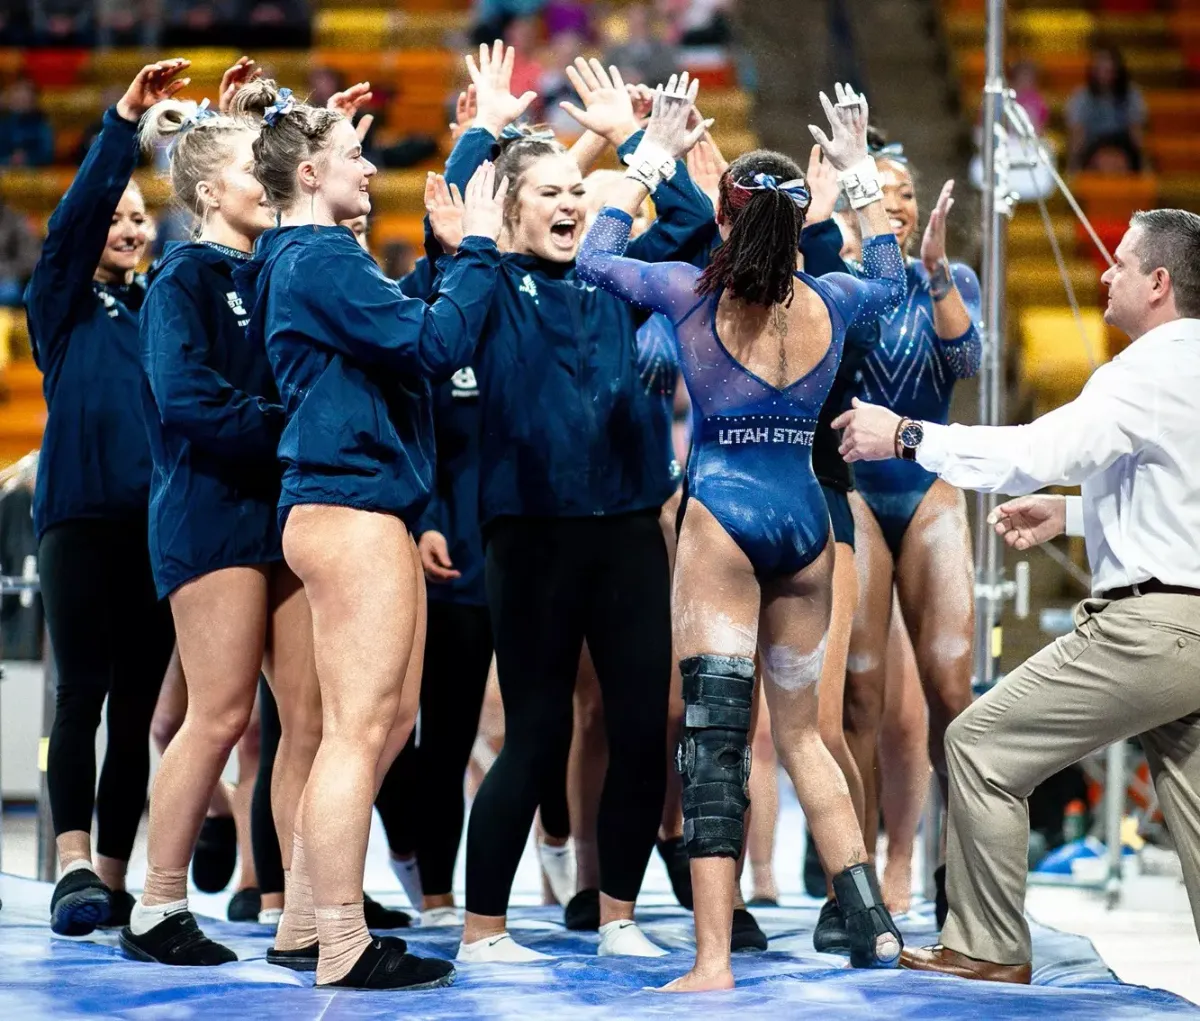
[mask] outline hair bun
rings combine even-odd
[[[279,100],[281,89],[275,80],[259,78],[240,87],[235,94],[231,106],[231,113],[236,116],[262,120],[267,110],[275,105]]]

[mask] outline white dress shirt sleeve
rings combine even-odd
[[[1082,496],[1067,496],[1065,514],[1065,535],[1071,537],[1085,537],[1083,503]]]
[[[1025,425],[996,427],[923,423],[924,437],[917,451],[917,462],[958,488],[1022,496],[1051,485],[1076,485],[1133,451],[1155,434],[1155,390],[1139,385],[1126,364],[1116,360],[1097,369],[1077,399]]]

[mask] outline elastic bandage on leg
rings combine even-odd
[[[180,868],[163,868],[148,864],[141,901],[147,906],[162,905],[187,899],[187,866]]]
[[[683,837],[690,858],[719,857],[740,858],[744,842],[744,817],[749,804],[750,751],[748,738],[755,672],[753,659],[705,654],[684,659],[680,662],[685,706],[684,726],[676,756],[676,768],[682,777]]]
[[[302,836],[297,832],[293,838],[292,869],[285,871],[285,902],[274,945],[276,950],[295,950],[310,946],[318,940],[318,933],[314,910],[313,893],[305,856]]]
[[[360,901],[350,904],[315,909],[315,922],[320,942],[320,948],[316,978],[317,985],[339,981],[347,975],[372,941],[364,916],[364,901]]]

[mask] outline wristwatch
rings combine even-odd
[[[922,423],[913,419],[902,418],[898,424],[894,443],[896,456],[903,460],[916,461],[916,452],[924,437],[924,431]]]

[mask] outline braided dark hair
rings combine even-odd
[[[719,219],[730,224],[729,236],[713,255],[697,286],[697,293],[703,295],[725,290],[733,297],[761,306],[790,305],[794,292],[794,274],[800,234],[806,213],[784,192],[767,188],[749,190],[757,174],[771,175],[779,182],[804,178],[801,168],[789,157],[774,151],[756,150],[737,158],[722,177],[719,186]]]

